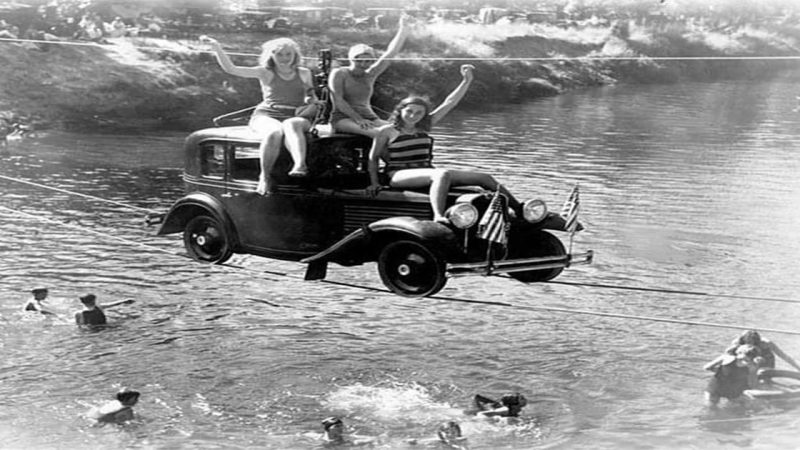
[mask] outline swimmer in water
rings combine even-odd
[[[354,435],[349,435],[345,436],[344,431],[344,425],[342,420],[338,417],[332,416],[321,421],[325,433],[323,438],[328,446],[349,445],[356,445],[354,446],[366,445],[374,443],[375,439],[373,438]]]
[[[83,310],[75,313],[75,320],[78,325],[105,325],[107,320],[102,308],[108,308],[124,304],[129,304],[135,301],[131,299],[124,300],[102,305],[98,305],[96,302],[96,296],[93,294],[88,294],[80,297],[80,300],[83,305]]]
[[[444,448],[456,450],[466,450],[466,438],[463,437],[460,425],[454,421],[449,421],[440,425],[437,431],[437,438],[428,438],[421,440],[411,439],[406,442],[411,445],[416,445],[421,444],[427,447],[431,447]]]
[[[42,314],[49,315],[54,315],[56,314],[46,309],[45,305],[43,304],[47,298],[48,294],[48,289],[44,287],[38,286],[31,289],[32,298],[28,300],[28,301],[23,308],[24,311],[36,311]]]
[[[140,394],[139,392],[124,388],[116,394],[116,399],[101,406],[93,408],[87,413],[88,417],[94,419],[99,423],[121,423],[134,419],[134,413],[132,408],[138,401]]]
[[[731,401],[735,401],[740,398],[745,390],[754,388],[758,385],[757,376],[758,366],[756,360],[758,356],[758,349],[750,345],[739,345],[735,351],[735,356],[726,353],[716,358],[704,366],[705,370],[714,372],[714,376],[710,379],[706,389],[705,396],[707,405],[713,408],[717,406],[722,397],[726,398]]]
[[[440,426],[437,432],[438,437],[440,442],[451,449],[466,449],[466,438],[463,437],[460,425],[454,421],[448,421]]]
[[[493,400],[477,393],[474,399],[475,405],[479,410],[476,414],[480,416],[491,417],[499,416],[500,417],[517,417],[521,411],[523,407],[527,405],[527,399],[520,393],[517,392],[504,395],[499,402]]]
[[[743,333],[733,341],[731,345],[726,351],[726,353],[735,356],[737,349],[742,345],[751,345],[757,349],[761,359],[757,360],[759,368],[775,368],[776,362],[776,357],[778,357],[790,365],[796,370],[800,371],[800,365],[790,356],[780,349],[776,343],[763,337],[755,330],[748,330]]]

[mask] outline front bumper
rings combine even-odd
[[[484,261],[472,263],[458,263],[454,264],[448,263],[446,267],[447,275],[453,277],[479,274],[487,275],[559,268],[565,268],[573,265],[582,264],[589,264],[592,262],[594,253],[591,249],[583,253],[571,254],[560,256],[553,256],[491,261]]]

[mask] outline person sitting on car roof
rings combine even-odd
[[[299,45],[293,40],[286,38],[278,38],[264,43],[258,66],[238,66],[233,64],[230,58],[223,50],[218,41],[207,36],[200,36],[201,41],[210,44],[222,69],[227,73],[241,77],[258,79],[261,85],[263,100],[256,107],[250,118],[249,127],[264,136],[260,146],[261,162],[261,173],[256,191],[263,196],[274,192],[270,173],[278,157],[282,144],[284,144],[292,157],[294,164],[288,175],[299,177],[307,175],[306,157],[307,145],[305,134],[311,127],[311,122],[316,114],[317,97],[314,91],[313,79],[310,69],[300,66],[301,56]]]

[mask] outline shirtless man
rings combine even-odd
[[[129,304],[135,301],[131,299],[124,300],[103,305],[97,305],[96,300],[96,296],[93,294],[88,294],[80,297],[80,300],[83,305],[84,309],[75,313],[75,320],[78,325],[105,325],[107,322],[106,317],[102,309],[103,308],[108,308],[124,304]]]

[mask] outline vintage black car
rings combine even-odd
[[[426,296],[435,294],[444,287],[448,277],[470,274],[507,274],[523,283],[555,279],[567,265],[591,262],[592,252],[568,255],[561,240],[546,230],[564,230],[565,220],[559,215],[548,211],[541,200],[525,202],[523,217],[517,217],[503,204],[501,215],[506,226],[507,243],[482,239],[478,231],[479,225],[495,194],[475,188],[454,190],[448,197],[450,225],[433,222],[427,190],[383,189],[373,199],[364,190],[369,184],[367,160],[371,142],[368,138],[348,135],[309,136],[309,176],[299,179],[286,176],[291,160],[284,150],[272,174],[278,185],[277,192],[265,197],[256,193],[259,170],[259,138],[245,126],[226,126],[196,131],[185,142],[185,172],[186,195],[178,199],[162,219],[159,235],[182,232],[186,250],[193,259],[222,264],[234,253],[246,253],[265,257],[308,263],[306,279],[323,279],[330,261],[347,267],[376,261],[382,282],[395,293],[406,296]]]

